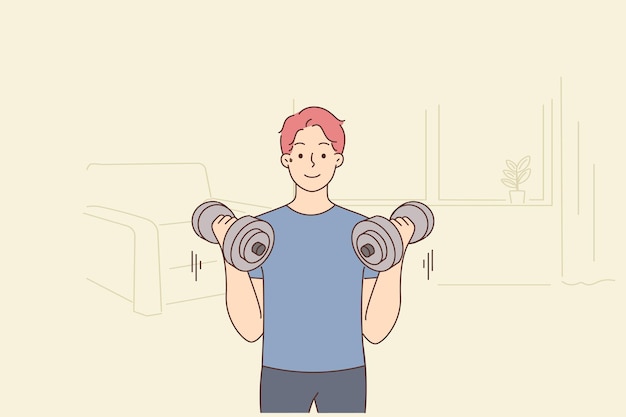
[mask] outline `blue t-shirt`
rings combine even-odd
[[[362,278],[377,278],[378,273],[367,268],[360,262],[352,247],[352,229],[364,216],[338,206],[316,215],[304,215],[284,206],[256,217],[269,223],[274,231],[274,246],[270,255],[261,267],[249,272],[250,277],[264,279],[264,310],[263,365],[279,369],[308,372],[331,371],[364,366],[364,360],[361,313]]]

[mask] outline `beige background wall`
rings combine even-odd
[[[332,184],[331,195],[337,199],[423,199],[433,206],[438,221],[436,231],[408,262],[402,317],[387,343],[367,348],[370,380],[369,411],[376,415],[578,415],[623,416],[624,356],[623,180],[625,81],[623,6],[618,2],[383,2],[152,2],[135,0],[100,2],[2,2],[0,6],[0,120],[2,195],[1,386],[3,415],[159,415],[256,414],[259,346],[244,344],[230,329],[222,303],[172,311],[152,320],[113,306],[86,281],[79,261],[86,239],[79,222],[85,202],[85,167],[92,162],[200,162],[206,165],[215,195],[274,207],[289,201],[293,185],[279,162],[278,130],[286,116],[308,105],[321,105],[346,121],[346,161]],[[501,179],[506,159],[517,160],[531,154],[533,174],[525,186],[528,205],[511,207]],[[432,247],[439,262],[431,280],[425,281],[420,259]],[[389,214],[394,206],[373,207],[371,200],[363,212]],[[221,329],[226,336],[211,338]]]

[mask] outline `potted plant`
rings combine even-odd
[[[506,164],[509,169],[502,170],[506,177],[501,179],[504,185],[512,189],[509,191],[510,201],[513,204],[524,204],[525,200],[525,191],[519,189],[520,184],[524,183],[529,178],[531,171],[529,167],[530,163],[530,156],[526,156],[517,163],[507,159]]]

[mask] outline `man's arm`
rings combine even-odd
[[[378,278],[374,279],[363,279],[363,285],[362,312],[363,334],[368,341],[375,344],[379,343],[386,338],[393,328],[399,315],[401,300],[401,275],[402,261],[390,269],[379,274]]]
[[[363,335],[370,342],[376,344],[384,340],[394,327],[400,312],[401,298],[401,275],[404,255],[409,241],[414,231],[414,226],[408,218],[400,218],[391,220],[402,235],[403,247],[403,256],[401,261],[390,269],[380,273],[377,279],[363,279],[362,312]]]
[[[243,338],[249,342],[253,342],[259,339],[263,333],[263,311],[262,307],[263,293],[263,279],[251,279],[247,272],[242,272],[225,262],[226,276],[226,305],[228,314],[231,321],[236,330]]]
[[[237,332],[247,341],[253,342],[259,339],[263,333],[263,279],[251,279],[248,273],[238,270],[226,262],[224,262],[225,267],[226,285],[226,305],[228,314],[231,321]],[[228,229],[236,219],[226,216],[219,216],[215,220],[212,226],[215,234],[222,248],[225,235]]]

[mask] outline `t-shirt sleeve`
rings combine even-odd
[[[375,271],[368,268],[369,267],[364,267],[363,270],[363,278],[366,279],[373,278],[377,278],[379,273]]]
[[[260,266],[248,272],[248,274],[250,278],[259,279],[263,279],[263,271],[262,266]]]

